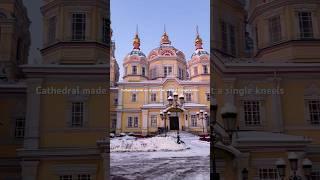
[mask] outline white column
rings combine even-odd
[[[161,103],[165,102],[163,100],[163,94],[164,90],[163,92],[162,89],[164,87],[159,87],[161,88],[160,93],[160,103]]]
[[[118,98],[117,113],[117,119],[116,130],[116,134],[118,134],[122,132],[122,117],[123,101],[123,91],[121,89],[124,87],[120,86],[119,85]]]
[[[199,91],[194,91],[193,95],[195,95],[194,102],[199,103],[200,103],[199,100]],[[198,90],[198,87],[193,87],[197,90]]]
[[[184,116],[185,128],[186,130],[189,126],[189,120],[188,122],[189,116],[188,118],[189,114],[186,110],[184,113]],[[188,117],[186,120],[186,115]]]
[[[41,85],[42,79],[30,79],[28,80],[27,81],[27,103],[26,124],[26,132],[24,140],[24,148],[27,149],[38,149],[39,147],[39,131],[40,111],[40,95],[37,91],[37,87],[38,89],[39,87],[38,92],[41,88]]]
[[[204,115],[203,124],[205,133],[209,132],[207,130],[207,121]]]
[[[122,109],[123,101],[123,97],[122,99],[123,95],[123,91],[120,89],[122,88],[120,85],[118,93],[118,102],[117,109]]]
[[[273,128],[272,128],[274,132],[283,132],[283,125],[281,100],[281,95],[279,94],[273,94],[271,95],[272,105],[272,112],[271,114],[273,122]],[[273,87],[273,88],[278,89],[280,89],[280,79],[273,79],[274,86]]]
[[[142,110],[142,133],[143,135],[147,135],[148,131],[148,110],[144,110],[146,109]]]
[[[117,113],[117,117],[116,130],[116,134],[118,134],[122,132],[122,112],[118,111]]]
[[[37,180],[38,168],[39,161],[23,161],[21,162],[22,172],[22,179],[25,180]]]
[[[148,90],[148,87],[146,86],[144,86],[144,103],[147,104],[148,104],[149,100],[148,102],[149,96],[149,94],[147,90]]]

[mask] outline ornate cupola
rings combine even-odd
[[[138,28],[137,30],[133,40],[133,50],[125,57],[123,65],[125,71],[123,77],[124,81],[137,81],[146,80],[148,77],[148,63],[145,55],[140,49],[141,42],[139,37]]]
[[[199,31],[197,26],[196,31],[196,36],[194,44],[195,44],[195,52],[192,54],[191,59],[188,63],[188,67],[189,75],[191,80],[204,81],[205,81],[209,80],[210,76],[210,56],[208,52],[204,50],[202,46],[203,44],[202,38],[200,36]]]
[[[165,30],[164,33],[161,38],[160,44],[163,45],[171,45],[171,41],[169,40],[169,36],[167,34]]]
[[[152,50],[151,51],[148,56],[149,70],[149,79],[157,79],[172,78],[176,78],[182,80],[186,79],[187,65],[184,53],[172,45],[168,35],[165,28],[164,27],[164,32],[162,36],[161,35],[160,46]]]

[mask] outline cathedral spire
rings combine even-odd
[[[196,37],[195,41],[196,51],[198,49],[202,49],[202,45],[203,43],[199,33],[199,29],[197,25],[196,28]]]
[[[136,27],[136,31],[135,36],[133,41],[133,45],[134,49],[140,49],[140,40],[138,32],[138,24]]]
[[[166,31],[166,27],[164,24],[164,32],[161,38],[160,44],[162,45],[167,44],[171,44],[171,41],[170,41]]]

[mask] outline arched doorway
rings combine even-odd
[[[171,114],[168,118],[168,130],[181,130],[183,125],[184,116],[184,112],[186,112],[186,110],[180,107],[172,107],[172,106],[167,108],[164,110],[171,113]]]
[[[179,113],[175,112],[174,114],[173,112],[169,118],[169,126],[170,130],[179,130]]]

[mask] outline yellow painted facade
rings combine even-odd
[[[0,23],[1,33],[0,43],[1,75],[0,91],[1,121],[0,129],[1,137],[0,164],[0,179],[29,179],[50,180],[82,177],[84,179],[108,179],[108,160],[106,140],[109,128],[107,121],[109,115],[108,106],[109,96],[109,60],[111,56],[109,24],[109,6],[108,1],[98,0],[93,3],[91,0],[81,2],[80,6],[74,6],[78,1],[71,1],[65,2],[56,0],[44,1],[41,8],[43,19],[43,35],[42,60],[40,64],[28,63],[28,49],[30,44],[29,25],[26,10],[21,0],[0,2]],[[117,67],[116,63],[113,67]]]
[[[124,74],[123,80],[116,83],[114,87],[111,87],[111,98],[110,102],[113,104],[111,112],[111,122],[112,132],[117,133],[133,133],[143,135],[157,134],[159,129],[167,127],[168,130],[178,130],[188,131],[196,133],[207,133],[208,123],[204,120],[197,118],[196,113],[202,110],[209,112],[210,94],[210,88],[209,81],[210,73],[209,60],[210,56],[202,47],[202,40],[198,34],[195,41],[195,45],[196,49],[190,60],[187,60],[183,52],[178,50],[172,45],[167,32],[164,33],[160,41],[160,47],[154,49],[146,56],[140,48],[140,39],[138,34],[135,35],[133,43],[133,50],[125,56],[123,63]],[[177,117],[178,121],[173,124],[173,120],[169,118],[162,120],[160,116],[160,111],[165,110],[170,102],[166,99],[170,96],[173,98],[175,91],[179,96],[184,95],[185,101],[182,112],[177,113],[172,113],[171,117]]]
[[[215,88],[213,92],[218,105],[217,120],[222,123],[221,109],[227,105],[233,105],[237,111],[237,123],[239,131],[234,134],[233,142],[230,146],[226,145],[218,147],[217,160],[217,170],[222,179],[242,179],[242,170],[247,168],[249,175],[249,180],[264,179],[276,179],[277,174],[276,161],[282,158],[286,163],[286,175],[285,179],[292,175],[288,159],[289,152],[297,154],[299,161],[297,174],[304,179],[306,178],[302,166],[302,160],[309,159],[313,164],[311,179],[319,179],[319,127],[319,115],[313,115],[317,105],[312,104],[320,104],[320,66],[319,55],[320,45],[318,40],[319,30],[319,2],[313,1],[269,1],[251,0],[248,4],[235,0],[229,1],[216,0],[211,3],[212,29],[212,36],[211,66],[215,69],[211,76],[211,83]],[[226,151],[229,158],[219,155],[219,151]],[[226,164],[234,164],[234,169],[229,168]],[[234,42],[246,45],[233,46]],[[228,152],[228,148],[234,148],[234,150]],[[247,16],[247,24],[244,23]],[[220,128],[215,128],[218,132]]]

